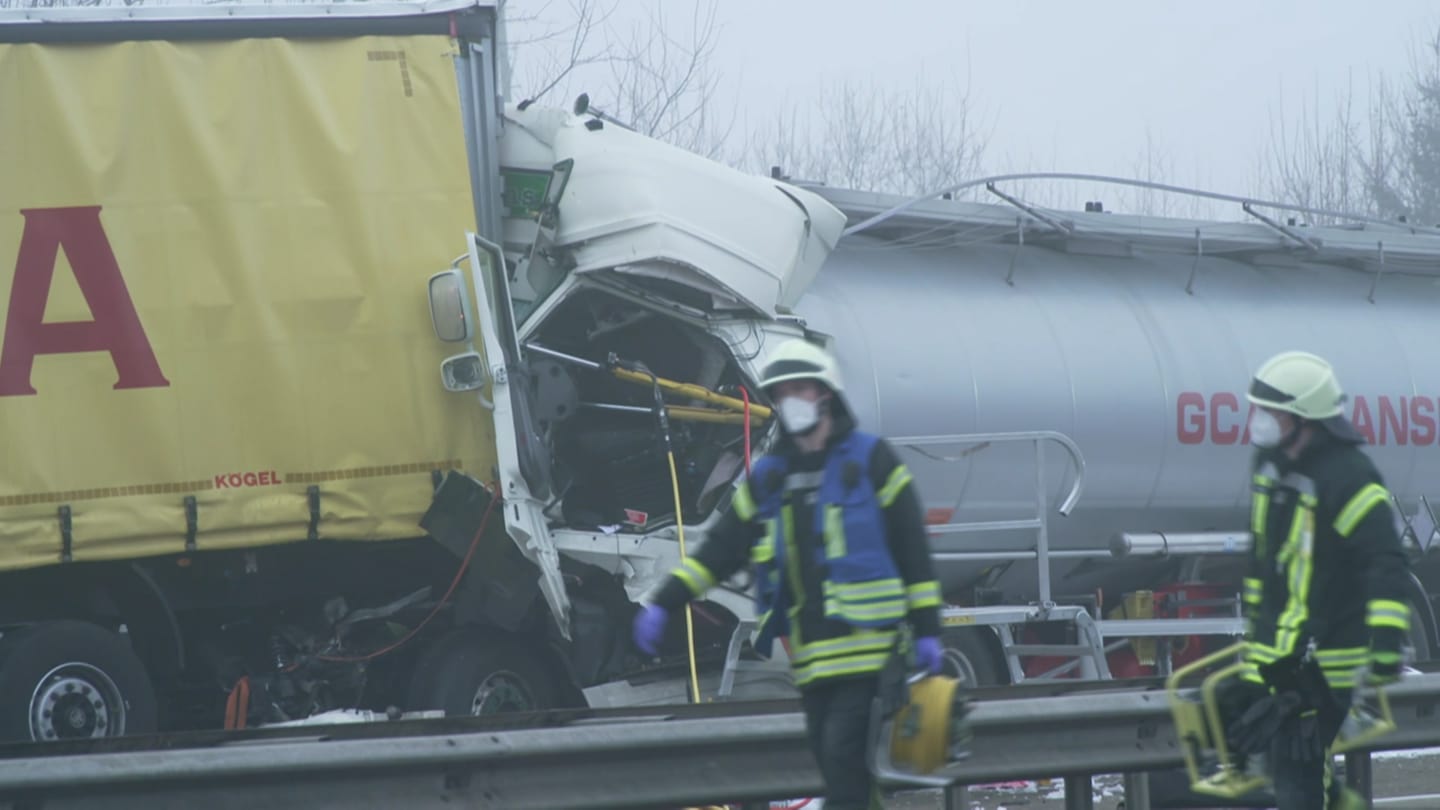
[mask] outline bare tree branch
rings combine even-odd
[[[712,64],[718,41],[718,0],[695,1],[686,35],[676,34],[665,12],[676,8],[673,0],[664,5],[658,0],[648,10],[644,19],[621,29],[612,20],[618,4],[600,8],[595,0],[570,0],[568,9],[548,15],[544,9],[528,11],[525,17],[507,14],[507,22],[535,31],[513,41],[515,45],[526,45],[529,58],[536,60],[516,86],[524,90],[518,97],[535,100],[562,87],[567,95],[582,89],[590,96],[592,108],[645,134],[713,158],[718,158],[734,126],[734,117],[723,121],[715,109],[715,96],[721,79]],[[563,16],[568,20],[563,26],[553,22],[551,16]],[[563,35],[569,38],[563,48],[558,47]]]
[[[603,27],[617,7],[598,8],[595,0],[570,0],[567,24],[554,28],[555,23],[545,21],[545,11],[550,7],[548,2],[541,8],[526,15],[509,15],[513,3],[506,6],[507,26],[545,25],[545,31],[511,40],[508,44],[509,56],[512,67],[519,61],[519,53],[544,54],[537,68],[530,69],[519,83],[520,87],[531,86],[539,89],[521,92],[520,97],[532,102],[540,99],[557,87],[579,68],[608,61],[613,57],[595,49],[592,41],[597,30]],[[567,37],[568,41],[563,53],[557,55],[552,51],[538,46]]]
[[[1353,93],[1349,87],[1337,101],[1333,117],[1322,120],[1317,98],[1312,105],[1302,105],[1298,125],[1292,128],[1282,117],[1277,125],[1272,114],[1272,139],[1260,176],[1270,195],[1303,205],[1351,211],[1431,225],[1440,224],[1440,31],[1428,39],[1402,92],[1383,76],[1373,82],[1363,127],[1353,112]]]
[[[899,92],[877,85],[863,86],[848,82],[826,86],[804,103],[787,103],[775,120],[750,139],[744,163],[761,170],[775,165],[795,179],[891,193],[914,194],[930,192],[980,174],[986,140],[976,122],[968,89],[918,81],[910,88]]]
[[[611,80],[600,95],[606,102],[600,106],[608,113],[642,133],[709,157],[718,158],[736,122],[733,110],[728,121],[718,121],[713,108],[720,78],[711,65],[718,42],[717,0],[707,0],[703,8],[698,0],[691,15],[688,36],[682,40],[671,34],[660,2],[651,8],[646,23],[633,25],[611,61]]]

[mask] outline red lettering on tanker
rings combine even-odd
[[[24,222],[0,355],[0,396],[32,395],[37,393],[30,383],[35,356],[46,354],[109,352],[118,374],[114,389],[168,387],[133,303],[99,217],[100,206],[77,207],[21,210]],[[43,321],[59,252],[63,247],[93,320],[47,323]]]
[[[262,471],[260,472],[245,472],[222,474],[214,476],[214,485],[216,489],[238,488],[277,485],[284,483],[275,471]]]
[[[1436,444],[1440,437],[1440,398],[1383,395],[1376,397],[1358,395],[1353,398],[1349,419],[1370,444],[1383,446],[1404,445],[1426,446]],[[1248,421],[1255,407],[1231,392],[1218,392],[1208,396],[1199,392],[1187,391],[1178,394],[1176,400],[1176,437],[1182,445],[1249,445]]]

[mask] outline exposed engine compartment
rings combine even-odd
[[[675,522],[675,508],[665,442],[657,412],[657,387],[618,378],[609,371],[608,363],[620,361],[662,379],[696,384],[723,394],[758,401],[725,343],[703,329],[597,289],[583,289],[571,294],[539,328],[531,342],[558,353],[600,364],[599,370],[532,352],[530,370],[537,421],[552,451],[558,503],[558,519],[572,528],[645,532]],[[673,413],[667,419],[685,522],[701,521],[711,511],[745,461],[744,415],[731,415],[728,422],[700,420]],[[706,407],[704,403],[664,392],[666,406]],[[751,442],[757,442],[767,425],[761,420],[750,418]]]

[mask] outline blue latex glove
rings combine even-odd
[[[636,614],[633,625],[633,635],[636,645],[647,654],[654,655],[658,654],[658,646],[663,636],[668,617],[666,611],[661,607],[651,604],[647,604]]]
[[[933,675],[939,674],[942,668],[943,658],[943,648],[938,638],[934,637],[922,637],[916,640],[916,662],[917,666]]]

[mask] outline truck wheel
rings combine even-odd
[[[411,680],[407,702],[411,710],[444,710],[446,716],[488,715],[509,712],[536,711],[557,706],[555,682],[540,656],[508,637],[476,628],[458,628],[437,639],[418,660]]]
[[[153,688],[144,666],[125,640],[116,634],[91,623],[67,620],[43,623],[7,633],[0,642],[0,738],[13,741],[50,741],[150,733],[157,729],[157,707]]]
[[[943,631],[942,638],[944,653],[942,673],[958,678],[964,684],[971,686],[987,686],[1004,685],[1009,683],[1008,671],[998,654],[998,639],[993,646],[987,636],[994,636],[989,631],[968,628]]]

